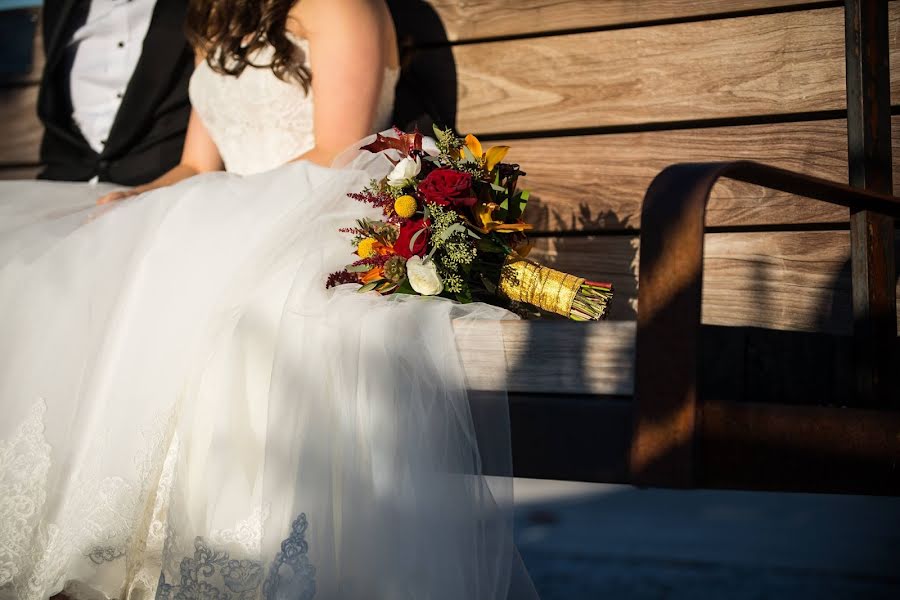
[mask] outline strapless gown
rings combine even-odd
[[[351,245],[337,230],[366,214],[365,207],[345,197],[391,168],[385,157],[349,150],[334,169],[287,161],[314,146],[313,97],[262,69],[247,69],[239,78],[220,76],[201,63],[191,81],[191,100],[220,150],[229,171],[204,175],[109,206],[94,206],[105,185],[7,181],[0,190],[0,600],[39,600],[64,590],[74,600],[105,598],[193,600],[308,599],[495,599],[528,597],[534,593],[512,543],[509,429],[505,394],[469,394],[454,335],[479,335],[486,362],[505,370],[499,321],[514,317],[495,306],[356,293],[351,285],[325,290],[326,275],[349,261]],[[397,73],[387,70],[377,117],[387,126]]]

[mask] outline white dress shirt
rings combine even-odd
[[[102,152],[126,88],[140,58],[144,39],[148,31],[156,0],[91,0],[88,15],[84,24],[76,30],[70,41],[68,50],[74,53],[70,74],[70,90],[74,121],[92,148],[98,152]]]

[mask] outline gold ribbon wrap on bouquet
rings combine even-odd
[[[502,295],[513,301],[530,304],[546,311],[569,317],[576,296],[585,280],[569,274],[543,266],[517,256],[508,258],[501,272],[499,290]]]

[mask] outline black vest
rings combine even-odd
[[[188,82],[193,69],[193,55],[185,39],[184,28],[187,0],[157,0],[139,61],[126,89],[104,148],[99,154],[91,148],[73,120],[66,60],[66,46],[79,20],[83,21],[90,0],[45,0],[42,14],[46,61],[38,101],[38,114],[45,127],[39,155],[44,168],[38,178],[57,180],[84,181],[98,176],[100,180],[127,185],[143,184],[157,177],[179,163],[189,116]]]

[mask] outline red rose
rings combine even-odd
[[[418,190],[426,202],[444,206],[451,204],[455,206],[473,206],[477,201],[472,189],[472,176],[468,173],[443,168],[432,171],[418,186]]]
[[[401,226],[398,237],[393,246],[396,253],[404,258],[409,259],[414,255],[422,257],[425,253],[430,233],[429,227],[431,222],[423,219],[405,221]],[[421,234],[415,235],[421,230]],[[414,242],[411,242],[415,236]]]

